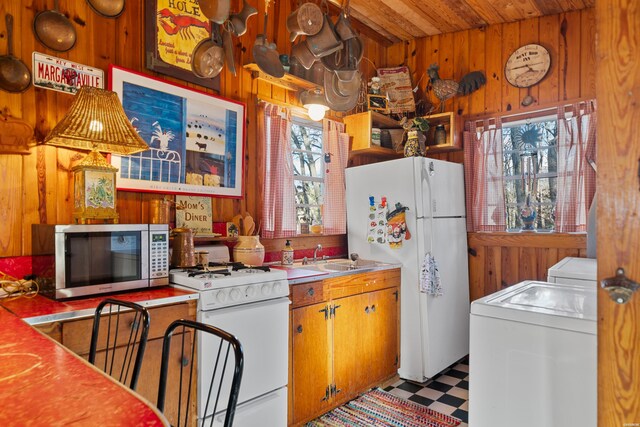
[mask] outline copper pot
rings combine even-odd
[[[323,25],[323,14],[319,6],[313,3],[304,3],[287,17],[286,23],[286,27],[290,33],[290,41],[293,42],[298,35],[315,35],[320,31]]]
[[[196,264],[195,258],[194,237],[193,229],[185,228],[176,228],[172,230],[173,236],[171,262],[171,266],[177,268],[181,268],[194,267]]]
[[[149,201],[149,222],[152,224],[168,224],[170,220],[170,206],[171,202],[163,199],[154,199]]]

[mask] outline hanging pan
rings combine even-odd
[[[0,89],[10,92],[17,93],[25,91],[29,86],[31,82],[31,73],[25,64],[19,59],[13,55],[13,16],[10,14],[6,14],[7,40],[8,44],[7,51],[7,55],[0,56]]]
[[[201,78],[212,78],[217,76],[222,70],[224,63],[224,50],[222,46],[222,42],[220,36],[220,25],[212,22],[211,28],[211,39],[205,39],[199,42],[194,49],[192,57],[192,70],[195,75]]]
[[[54,9],[40,12],[35,16],[33,23],[33,30],[38,41],[48,48],[60,52],[65,52],[71,49],[76,44],[76,32],[71,22],[66,16],[58,11],[58,0],[54,0]]]
[[[124,9],[125,4],[125,0],[87,0],[87,2],[92,9],[97,13],[102,16],[109,18],[115,18],[121,15]]]
[[[265,0],[265,10],[263,34],[259,34],[257,37],[252,50],[254,60],[260,69],[265,73],[277,78],[283,77],[285,73],[284,68],[279,58],[279,55],[275,47],[269,44],[267,38],[268,9],[270,0]]]
[[[230,0],[199,0],[198,4],[202,13],[206,17],[210,20],[218,24],[222,24],[229,18],[230,6]]]

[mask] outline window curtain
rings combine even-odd
[[[506,227],[505,201],[504,194],[502,131],[502,126],[500,118],[493,118],[478,122],[467,122],[464,134],[464,159],[467,220],[467,228],[469,232],[488,231],[505,231]]]
[[[325,182],[323,198],[323,229],[324,234],[346,234],[346,210],[345,177],[345,170],[348,161],[349,143],[349,136],[344,132],[345,124],[324,118],[323,123],[323,145],[325,152],[329,154],[330,162],[325,163]]]
[[[290,140],[291,126],[290,113],[288,109],[267,103],[260,103],[258,113],[258,135],[260,146],[264,148],[264,177],[262,189],[263,200],[262,217],[262,229],[261,236],[265,238],[272,238],[295,237],[297,228],[292,159],[290,153]]]
[[[559,232],[585,232],[587,227],[587,220],[588,212],[595,193],[595,170],[589,165],[592,160],[595,165],[596,143],[596,100],[592,100],[558,108],[558,161],[557,200],[555,222],[555,229]]]

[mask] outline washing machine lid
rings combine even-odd
[[[497,318],[586,333],[595,335],[597,330],[597,302],[596,289],[581,286],[532,281],[525,281],[488,296],[475,301],[471,305],[471,314]]]
[[[597,279],[597,260],[592,258],[588,258],[566,257],[553,266],[548,269],[548,275],[550,279],[555,278],[564,278],[586,280],[595,282]]]

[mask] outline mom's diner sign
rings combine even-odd
[[[33,59],[32,78],[34,86],[42,88],[66,93],[75,94],[80,86],[91,86],[99,88],[104,88],[104,72],[100,69],[94,68],[52,56],[42,54],[37,52],[33,52]]]

